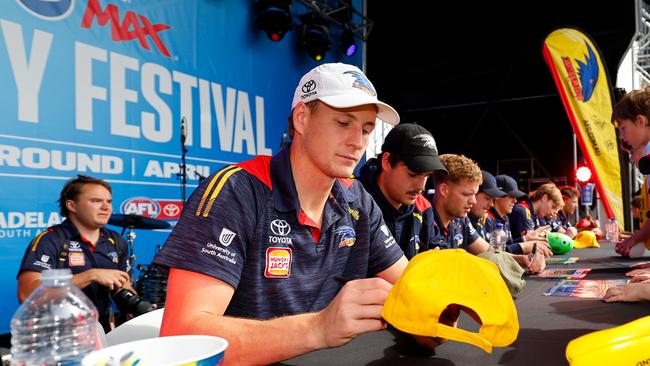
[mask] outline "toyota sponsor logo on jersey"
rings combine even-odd
[[[270,226],[271,232],[275,235],[269,235],[269,244],[292,244],[292,239],[287,236],[291,231],[291,227],[287,221],[280,219],[276,219],[271,222]]]
[[[75,4],[75,0],[16,0],[18,4],[22,6],[26,11],[32,15],[45,20],[60,20],[65,18],[73,11]]]
[[[157,201],[150,198],[144,197],[134,197],[126,200],[122,202],[120,210],[124,214],[135,214],[147,217],[153,218],[157,218],[160,214],[161,210],[160,206]]]

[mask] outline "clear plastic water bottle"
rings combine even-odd
[[[56,366],[79,365],[85,355],[104,346],[100,331],[101,326],[98,322],[98,312],[89,298],[77,287],[70,282],[72,275],[69,269],[44,270],[41,275],[42,284],[32,293],[18,309],[11,320],[11,341],[12,365],[21,366],[25,365]]]
[[[491,247],[497,252],[504,251],[508,238],[506,233],[503,229],[503,224],[498,222],[496,224],[495,230],[491,233],[489,242]]]
[[[608,221],[606,228],[606,239],[609,241],[613,243],[617,243],[619,240],[619,227],[616,219],[611,217]]]

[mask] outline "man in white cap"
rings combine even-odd
[[[358,181],[348,179],[364,152],[377,118],[396,125],[400,118],[395,110],[379,100],[371,83],[357,67],[338,63],[320,65],[303,76],[295,91],[289,123],[293,143],[272,157],[260,157],[224,168],[206,179],[195,191],[187,203],[181,218],[154,262],[171,268],[161,335],[188,334],[205,334],[221,336],[230,342],[225,355],[227,364],[270,364],[321,348],[340,346],[360,334],[385,328],[380,312],[387,294],[406,266],[407,260],[385,225],[380,211]]]

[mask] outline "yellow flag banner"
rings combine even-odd
[[[590,38],[579,30],[571,28],[562,28],[551,33],[545,40],[543,50],[544,57],[553,77],[584,156],[592,171],[599,194],[609,218],[616,218],[618,222],[623,222],[622,189],[620,167],[615,128],[611,122],[612,98],[607,74],[598,49]]]

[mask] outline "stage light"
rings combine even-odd
[[[301,16],[302,26],[302,30],[301,34],[302,38],[301,42],[303,47],[309,56],[316,61],[322,61],[327,53],[331,47],[329,27],[324,20],[318,18],[312,13]]]
[[[591,180],[592,174],[591,170],[586,166],[580,166],[576,171],[576,178],[579,183],[582,184],[588,183]]]
[[[354,37],[354,33],[347,29],[342,32],[341,37],[341,49],[347,57],[354,55],[357,49],[357,46]]]
[[[271,40],[276,42],[281,40],[293,25],[291,13],[291,0],[261,0],[256,3],[257,9],[257,25],[264,30],[264,31]]]

